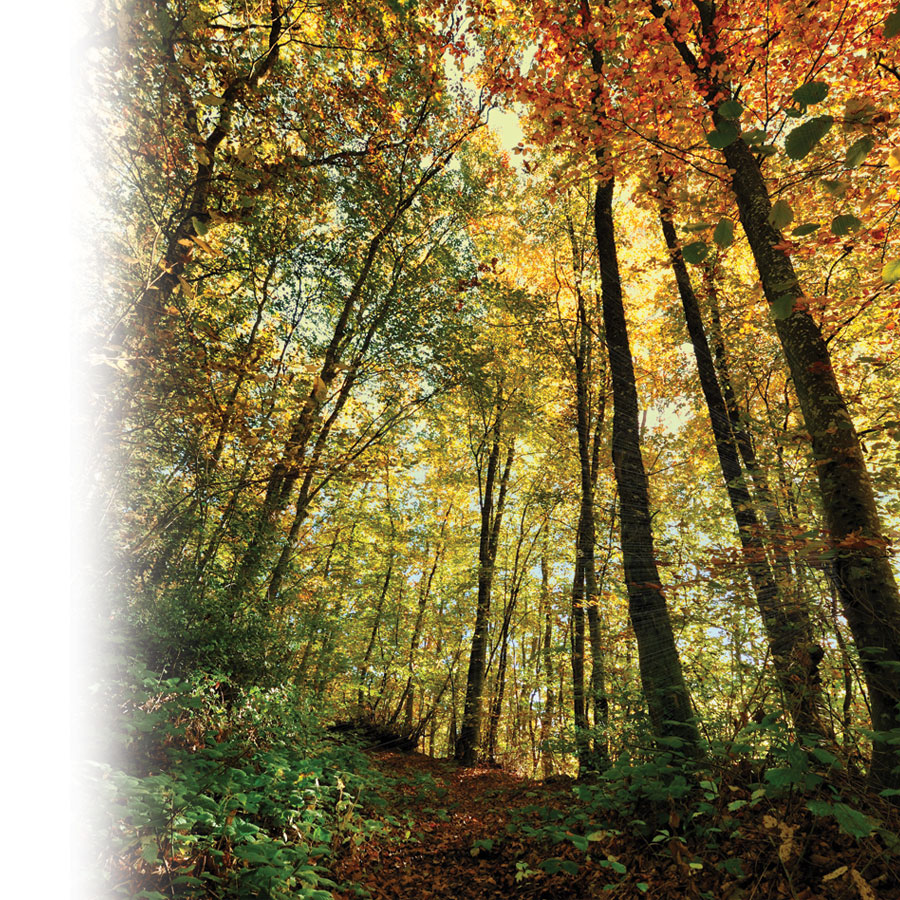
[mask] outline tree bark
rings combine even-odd
[[[612,211],[614,179],[611,174],[598,182],[595,200],[595,227],[600,268],[602,305],[614,405],[612,447],[615,477],[620,501],[620,534],[630,617],[637,641],[642,685],[654,731],[657,737],[678,739],[686,753],[693,754],[699,750],[699,739],[655,559],[647,482],[640,446],[637,391],[625,316],[617,257]]]
[[[729,171],[742,225],[755,260],[766,300],[772,308],[786,295],[796,299],[789,315],[775,319],[775,327],[784,352],[812,446],[827,528],[832,542],[834,570],[843,610],[856,642],[869,693],[875,737],[869,775],[870,784],[879,788],[900,788],[900,766],[897,772],[897,753],[885,734],[900,727],[900,596],[888,555],[888,543],[883,532],[861,445],[831,364],[829,351],[820,329],[803,302],[803,291],[790,258],[782,248],[783,236],[769,221],[772,205],[760,164],[741,135],[722,150]],[[719,128],[724,118],[717,110],[733,94],[713,72],[726,63],[717,32],[715,4],[707,0],[695,0],[700,31],[708,49],[702,63],[675,33],[675,26],[658,0],[651,0],[651,10],[663,22],[679,55],[695,78],[697,89]]]
[[[727,405],[717,377],[716,368],[706,334],[698,301],[685,263],[679,248],[670,210],[663,209],[661,225],[669,252],[697,365],[701,387],[708,410],[721,471],[737,527],[749,574],[771,649],[777,676],[797,732],[830,737],[818,711],[819,692],[816,683],[817,664],[812,660],[821,658],[814,652],[808,613],[798,605],[787,602],[769,565],[763,540],[763,534],[743,471]]]
[[[495,559],[508,482],[514,456],[514,446],[510,442],[505,464],[499,478],[499,491],[495,508],[494,491],[498,479],[503,415],[502,397],[498,391],[495,420],[492,429],[492,446],[485,478],[485,487],[481,505],[481,529],[479,549],[478,592],[475,622],[467,678],[463,717],[455,748],[455,759],[465,765],[474,765],[480,741],[487,637]]]

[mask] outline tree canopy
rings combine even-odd
[[[111,842],[100,866],[109,886],[134,897],[342,897],[356,878],[339,846],[358,847],[402,825],[363,807],[373,779],[357,746],[367,741],[536,779],[578,778],[563,833],[580,852],[614,827],[666,852],[690,877],[712,859],[700,888],[623,875],[607,847],[623,896],[718,896],[764,865],[749,850],[743,863],[722,850],[758,812],[790,831],[821,821],[856,842],[871,866],[809,863],[783,830],[773,843],[781,866],[767,896],[871,896],[895,889],[900,763],[900,596],[893,544],[900,526],[900,106],[900,9],[894,0],[804,3],[697,0],[388,0],[358,4],[339,0],[101,0],[91,10],[78,64],[85,168],[95,201],[83,272],[94,302],[82,322],[87,457],[79,503],[102,548],[86,565],[90,597],[83,609],[98,637],[93,710],[116,737],[91,770],[107,797],[92,828]],[[515,885],[574,874],[579,863],[548,852],[540,869],[520,860]],[[487,836],[471,857],[494,852]]]

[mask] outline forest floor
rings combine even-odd
[[[563,900],[601,897],[619,900],[696,898],[700,900],[899,900],[900,886],[895,853],[887,852],[881,833],[858,839],[846,834],[833,819],[813,816],[803,805],[742,809],[736,816],[737,829],[703,846],[679,837],[680,813],[673,807],[669,815],[672,837],[643,838],[619,824],[598,823],[586,846],[584,834],[540,828],[549,818],[565,826],[564,814],[577,804],[570,785],[534,781],[493,768],[469,768],[416,753],[372,752],[373,763],[394,785],[379,815],[392,826],[389,833],[345,846],[332,873],[337,881],[356,886],[334,895],[341,900],[418,900],[422,898],[528,898],[532,900]],[[741,787],[730,787],[728,797],[743,798]],[[726,865],[738,858],[738,867]]]

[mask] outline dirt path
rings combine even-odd
[[[534,782],[496,769],[459,767],[453,762],[415,754],[385,752],[372,755],[376,767],[396,781],[383,811],[371,815],[391,825],[391,834],[344,846],[332,875],[337,882],[361,885],[368,894],[353,890],[334,894],[340,900],[494,900],[499,897],[538,900],[581,900],[604,897],[613,900],[886,900],[900,900],[900,878],[893,857],[875,837],[861,843],[841,831],[835,821],[811,815],[802,799],[794,803],[747,805],[748,791],[732,787],[719,805],[736,799],[744,803],[740,809],[715,844],[695,842],[691,849],[676,835],[663,841],[642,839],[622,822],[619,829],[582,820],[578,833],[564,831],[563,815],[578,807],[570,786]],[[669,825],[675,833],[680,822],[677,807],[672,803]],[[558,825],[536,830],[529,827],[547,825],[548,814]],[[732,872],[728,860],[740,860],[741,868]]]
[[[374,900],[420,900],[427,897],[464,899],[469,898],[584,898],[585,884],[575,885],[571,876],[553,876],[535,868],[550,851],[530,848],[520,836],[507,834],[507,827],[516,812],[532,804],[564,803],[569,788],[544,785],[492,768],[463,768],[448,760],[435,760],[423,755],[384,752],[373,756],[377,768],[404,782],[390,812],[401,821],[401,834],[409,830],[407,841],[373,840],[353,849],[340,861],[335,880],[353,880],[365,886]],[[345,900],[356,897],[353,892],[335,895]]]

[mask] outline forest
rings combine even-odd
[[[648,898],[840,900],[900,897],[900,571],[894,549],[900,516],[900,6],[889,0],[95,0],[76,51],[81,176],[90,187],[79,275],[89,302],[78,324],[84,388],[76,528],[93,537],[84,565],[82,716],[93,728],[77,767],[86,797],[78,863],[86,897],[167,900],[411,898]]]

